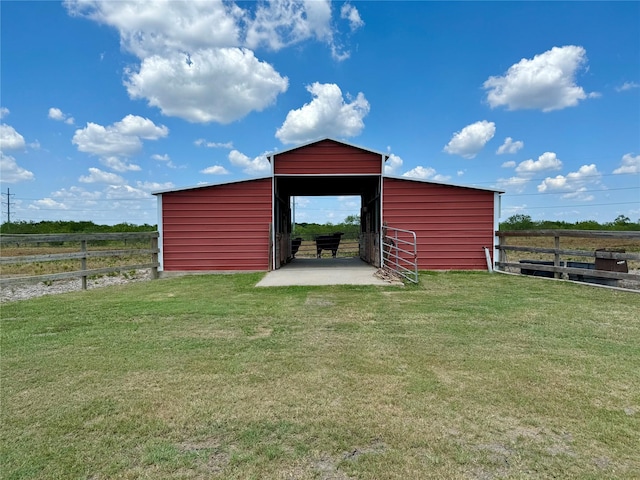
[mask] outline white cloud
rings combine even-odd
[[[621,86],[617,87],[616,86],[616,91],[620,92],[627,91],[637,88],[640,88],[640,83],[626,81],[628,82],[624,82]]]
[[[338,196],[337,198],[340,204],[341,210],[352,209],[359,209],[361,206],[361,197],[357,196]]]
[[[171,162],[170,157],[168,154],[161,155],[159,154],[154,154],[150,157],[154,160],[169,163]]]
[[[252,175],[264,173],[268,173],[270,171],[271,167],[266,153],[252,159],[249,157],[236,150],[232,150],[229,154],[228,157],[232,165],[243,169],[243,172]]]
[[[60,109],[52,107],[49,110],[48,117],[55,120],[62,121],[65,119],[65,116]]]
[[[170,156],[167,154],[162,155],[158,154],[154,154],[150,156],[152,159],[160,162],[164,162],[168,168],[177,168],[176,166],[171,160]]]
[[[136,185],[138,189],[148,193],[164,189],[172,189],[175,185],[171,182],[166,182],[162,183],[158,182],[145,182],[137,181]]]
[[[10,113],[9,109],[5,107],[0,107],[0,119],[7,117]]]
[[[54,192],[50,195],[56,199],[60,199],[70,201],[80,201],[85,204],[95,205],[97,200],[102,199],[102,193],[98,191],[90,192],[81,187],[73,186],[68,189],[62,189]]]
[[[80,177],[79,181],[83,183],[104,183],[112,185],[123,185],[127,183],[123,178],[116,174],[108,172],[106,172],[94,167],[89,168],[89,175]]]
[[[105,198],[116,201],[120,201],[128,199],[145,199],[150,198],[149,192],[139,188],[134,187],[125,183],[123,184],[109,184],[104,190]],[[128,203],[123,202],[122,205],[132,205],[129,201]]]
[[[24,137],[15,130],[12,126],[5,124],[0,124],[0,148],[2,151],[13,150],[21,150],[25,148],[25,142]]]
[[[83,16],[115,28],[119,31],[122,47],[140,58],[176,51],[189,52],[209,48],[244,47],[255,49],[262,47],[277,50],[311,39],[326,43],[333,49],[337,32],[332,24],[332,6],[330,0],[295,0],[262,2],[255,4],[245,4],[254,8],[242,8],[238,4],[225,2],[221,0],[203,1],[178,1],[162,2],[121,0],[117,2],[105,2],[98,0],[68,0],[64,3],[71,15]],[[364,25],[355,7],[341,8],[341,18],[346,19],[352,28]]]
[[[200,171],[200,173],[206,174],[219,175],[225,175],[230,173],[227,169],[220,165],[215,165],[206,168]]]
[[[129,163],[119,158],[114,156],[104,157],[100,159],[100,163],[109,168],[115,171],[119,172],[136,171],[140,171],[141,167],[137,164]]]
[[[280,75],[273,66],[256,58],[253,50],[264,47],[277,50],[309,40],[319,41],[328,45],[334,59],[343,60],[350,55],[340,44],[339,33],[332,19],[332,3],[328,0],[293,0],[246,3],[242,6],[221,0],[205,1],[172,1],[164,2],[123,0],[115,2],[92,0],[67,0],[65,4],[70,14],[85,17],[118,30],[123,48],[136,56],[141,63],[126,70],[124,83],[131,98],[146,99],[149,105],[159,108],[163,114],[201,123],[214,122],[226,124],[242,118],[253,111],[261,111],[274,103],[278,95],[288,90],[288,79]],[[363,24],[355,7],[339,10],[352,29]]]
[[[358,10],[352,5],[347,3],[341,7],[341,19],[347,19],[349,22],[351,30],[354,31],[365,25],[359,14]]]
[[[114,124],[114,129],[123,135],[134,136],[149,140],[155,140],[167,136],[169,132],[168,128],[162,125],[157,127],[152,121],[147,118],[133,115],[127,115],[123,120]]]
[[[48,197],[43,199],[37,200],[30,204],[29,208],[34,209],[40,209],[67,210],[70,208],[67,204],[60,202],[54,200]]]
[[[456,154],[468,159],[474,158],[482,149],[488,141],[492,139],[495,133],[495,123],[484,120],[469,125],[465,127],[460,131],[455,133],[449,143],[444,147],[444,151],[450,154]]]
[[[27,170],[19,166],[16,162],[15,158],[0,151],[0,175],[2,182],[9,183],[16,183],[24,181],[33,180],[34,176],[33,172]]]
[[[70,125],[74,125],[74,118],[63,113],[59,108],[51,107],[48,113],[48,118],[58,121],[62,121]]]
[[[283,124],[276,132],[276,137],[284,143],[302,143],[322,137],[351,137],[360,134],[364,127],[363,118],[369,113],[370,107],[368,102],[361,92],[354,100],[347,95],[347,103],[344,99],[341,90],[336,84],[321,84],[317,82],[306,87],[314,99],[300,108],[289,112]]]
[[[71,15],[83,16],[100,23],[116,28],[120,35],[122,47],[140,58],[176,51],[188,52],[203,48],[236,46],[240,44],[241,22],[247,13],[233,4],[226,4],[222,0],[204,1],[168,1],[164,2],[148,1],[122,0],[115,2],[106,2],[99,0],[67,0],[65,5]]]
[[[184,56],[178,52],[161,56],[157,55],[145,58],[142,62],[138,71],[127,70],[125,84],[131,99],[146,98],[150,106],[158,107],[165,115],[179,117],[191,122],[207,123],[212,122],[227,124],[243,117],[253,111],[260,111],[273,104],[279,94],[285,92],[288,87],[288,79],[279,75],[270,64],[258,60],[251,50],[236,48],[204,49],[190,54],[192,64],[188,65],[184,60]]]
[[[257,48],[263,44],[273,50],[279,50],[285,47],[302,41],[311,38],[330,43],[332,39],[331,16],[331,3],[325,0],[321,1],[278,1],[261,4],[256,8],[254,19],[249,21],[246,37],[246,45],[251,48]]]
[[[640,174],[640,155],[635,155],[628,153],[623,156],[621,162],[621,166],[613,171],[614,174]]]
[[[76,130],[71,142],[76,145],[79,151],[100,157],[103,164],[117,171],[140,170],[139,166],[127,163],[121,158],[131,156],[139,152],[142,148],[142,139],[149,140],[155,140],[167,136],[169,131],[166,126],[157,126],[149,119],[128,114],[123,120],[106,127],[88,121],[86,128]]]
[[[593,195],[587,194],[587,187],[590,185],[597,185],[600,181],[601,175],[595,164],[581,166],[578,171],[569,173],[565,176],[561,175],[554,177],[547,177],[537,187],[538,192],[543,193],[564,193],[560,198],[567,199],[575,199],[583,201],[590,201],[594,199]]]
[[[426,179],[443,182],[448,180],[452,177],[439,174],[436,173],[436,170],[431,167],[418,166],[406,172],[402,175],[403,177],[423,179]]]
[[[508,110],[531,109],[539,109],[545,112],[557,110],[576,105],[588,96],[582,87],[576,85],[576,76],[579,70],[585,66],[587,62],[586,52],[583,47],[570,45],[561,47],[555,47],[530,59],[523,59],[510,67],[504,76],[491,77],[484,82],[483,87],[488,90],[487,101],[491,107],[506,106]]]
[[[233,142],[211,142],[207,141],[204,139],[198,139],[193,143],[197,146],[202,146],[208,148],[220,148],[233,149]]]
[[[497,184],[497,189],[504,190],[510,193],[520,193],[525,190],[526,185],[529,181],[529,179],[523,177],[516,176],[505,179],[503,178],[498,179]]]
[[[384,174],[393,174],[402,166],[403,162],[402,158],[394,154],[389,154],[389,157],[385,163],[384,170]]]
[[[502,145],[498,149],[496,152],[498,155],[505,154],[515,154],[524,147],[524,143],[521,141],[513,141],[512,137],[507,137]]]
[[[508,162],[504,162],[501,166],[503,168],[512,168],[516,167],[516,162],[514,161],[506,161]]]
[[[562,161],[558,159],[555,153],[551,152],[546,152],[539,156],[537,160],[528,159],[520,163],[516,168],[516,172],[521,175],[530,176],[542,171],[551,170],[560,170],[562,166]]]

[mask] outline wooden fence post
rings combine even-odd
[[[87,290],[87,277],[86,273],[87,267],[87,255],[86,257],[87,249],[87,239],[82,239],[81,242],[81,251],[84,255],[81,258],[81,269],[83,273],[81,277],[82,285],[82,290]]]
[[[560,267],[560,236],[555,234],[554,239],[554,245],[555,249],[554,258],[554,266],[556,267]],[[562,273],[557,271],[555,272],[554,273],[554,278],[558,279],[562,278]]]
[[[158,246],[159,244],[157,235],[151,238],[151,248],[153,252],[152,255],[152,262],[154,265],[151,270],[152,274],[152,279],[158,279]]]

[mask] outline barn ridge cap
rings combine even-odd
[[[329,141],[333,142],[350,147],[358,149],[379,155],[383,157],[385,162],[389,158],[390,154],[382,152],[358,145],[341,140],[329,137],[323,137],[307,142],[303,143],[287,149],[280,151],[271,153],[267,155],[267,159],[271,162],[275,156],[294,151],[298,149],[313,145],[325,141]]]

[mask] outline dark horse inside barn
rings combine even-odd
[[[317,252],[317,257],[321,259],[322,250],[330,250],[332,253],[332,257],[336,259],[337,252],[343,232],[337,232],[330,235],[320,235],[315,237]]]

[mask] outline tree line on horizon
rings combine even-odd
[[[102,225],[89,221],[20,221],[10,223],[6,222],[0,225],[0,234],[49,234],[72,233],[112,233],[135,232],[151,232],[157,230],[157,225],[122,223],[111,225]],[[622,231],[640,231],[640,220],[633,222],[626,216],[620,215],[610,222],[600,223],[594,220],[571,222],[552,220],[533,220],[529,215],[517,214],[511,216],[499,225],[501,231],[518,230],[599,230]],[[292,236],[310,240],[315,236],[341,232],[345,234],[343,238],[358,238],[360,231],[360,219],[358,215],[349,215],[342,222],[334,224],[330,222],[324,224],[303,222],[294,224]]]
[[[573,223],[564,221],[544,220],[533,220],[529,215],[521,214],[511,215],[506,221],[500,223],[500,230],[504,231],[519,230],[588,230],[623,231],[640,231],[640,220],[633,222],[626,215],[620,215],[610,222],[600,223],[594,220],[577,221]]]

